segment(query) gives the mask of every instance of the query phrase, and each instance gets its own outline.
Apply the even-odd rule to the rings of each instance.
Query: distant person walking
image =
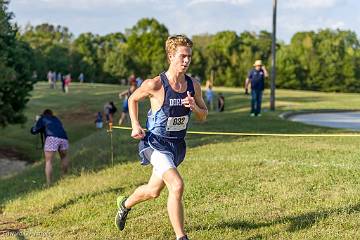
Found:
[[[218,112],[222,112],[224,111],[225,103],[225,99],[222,93],[219,93],[218,98],[218,106],[217,108]]]
[[[137,85],[132,85],[128,90],[124,91],[119,94],[119,98],[124,98],[122,106],[123,107],[121,115],[119,121],[119,125],[122,125],[126,120],[128,116],[129,111],[128,104],[128,100],[131,94],[137,89]]]
[[[68,93],[69,91],[69,87],[72,80],[71,78],[71,74],[67,74],[64,81],[64,87],[65,93]]]
[[[61,77],[60,75],[61,78],[62,90],[65,94],[65,80],[66,76],[62,75]]]
[[[49,86],[51,89],[54,88],[53,81],[53,73],[51,70],[49,72],[48,70],[47,77],[48,80]]]
[[[56,78],[57,74],[55,71],[52,73],[52,88],[56,89],[56,88],[57,76]]]
[[[268,76],[268,73],[266,69],[262,64],[262,60],[256,60],[254,64],[254,68],[249,72],[248,76],[245,81],[245,93],[248,94],[249,83],[251,87],[251,109],[250,116],[261,116],[261,110],[262,98],[265,85],[265,78],[269,77]]]
[[[101,112],[98,112],[96,116],[95,122],[97,130],[98,129],[104,128],[103,127],[103,117]]]
[[[46,109],[41,116],[37,116],[35,125],[31,129],[31,134],[44,134],[45,138],[44,150],[45,156],[45,172],[46,176],[47,184],[50,185],[52,181],[52,166],[54,157],[56,152],[60,154],[62,174],[66,174],[68,170],[69,160],[68,162],[67,151],[69,147],[68,138],[66,133],[61,122],[58,118],[54,116],[52,110]]]
[[[63,80],[62,82],[62,76],[61,72],[58,72],[56,76],[56,81],[61,82],[62,86],[63,89],[63,83],[62,85]]]
[[[79,82],[82,83],[84,82],[85,78],[84,74],[81,72],[78,78]]]
[[[212,85],[208,85],[208,86],[205,92],[206,100],[206,102],[208,109],[212,111],[213,109],[213,105],[214,91],[212,89]]]

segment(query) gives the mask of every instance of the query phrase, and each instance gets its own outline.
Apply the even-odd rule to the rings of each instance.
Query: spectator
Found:
[[[120,119],[119,120],[119,125],[122,125],[126,119],[127,119],[129,110],[128,107],[128,99],[130,96],[136,89],[137,88],[136,85],[132,85],[128,90],[124,91],[119,94],[119,98],[123,98],[124,96],[123,107],[123,108]]]
[[[61,78],[62,87],[62,91],[65,92],[65,80],[66,76],[60,76]]]
[[[113,123],[113,117],[117,110],[117,109],[113,102],[112,101],[108,102],[108,103],[104,105],[104,110],[106,118],[106,122],[109,123]]]
[[[135,74],[131,74],[128,80],[129,85],[131,86],[132,85],[136,85],[136,79]]]
[[[256,60],[254,64],[254,68],[250,71],[247,78],[246,77],[245,86],[245,92],[247,95],[248,91],[248,87],[250,83],[251,87],[251,109],[250,116],[254,117],[255,116],[261,116],[261,111],[262,97],[264,89],[264,84],[265,77],[268,77],[268,73],[266,69],[262,64],[262,60]]]
[[[52,79],[51,77],[52,83],[52,88],[56,89],[54,88],[56,88],[56,83],[57,77],[56,79],[57,73],[54,71],[52,74]]]
[[[98,112],[96,116],[95,125],[96,123],[96,128],[100,129],[103,128],[103,117],[101,112]]]
[[[212,89],[212,85],[208,85],[208,88],[207,88],[205,93],[206,97],[206,103],[209,110],[213,110],[213,101],[214,93]]]
[[[54,116],[52,111],[50,109],[46,109],[41,116],[37,116],[35,125],[31,129],[31,134],[44,134],[45,138],[44,150],[45,156],[45,168],[46,180],[49,187],[52,181],[52,165],[55,154],[57,152],[60,154],[62,174],[66,174],[68,170],[69,160],[68,162],[67,151],[69,147],[68,138],[66,133],[61,122],[58,118]]]
[[[62,82],[62,76],[61,72],[58,72],[56,76],[56,81],[61,82]]]
[[[137,88],[140,87],[143,81],[144,80],[140,77],[137,77],[136,80],[136,86]]]
[[[82,83],[84,82],[85,78],[84,74],[81,72],[78,78],[79,82]]]
[[[51,88],[53,88],[53,82],[52,77],[53,79],[53,74],[51,70],[49,70],[47,74],[47,77],[50,89]]]
[[[221,94],[223,93],[219,93],[218,98],[218,112],[223,112],[224,110],[225,100],[223,95]]]
[[[66,75],[64,82],[64,87],[65,93],[68,93],[69,91],[69,86],[72,80],[71,78],[71,74],[67,74],[69,75]]]

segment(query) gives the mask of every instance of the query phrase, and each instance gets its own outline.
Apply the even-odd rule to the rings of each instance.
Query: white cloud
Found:
[[[10,0],[9,10],[15,13],[14,21],[23,26],[29,22],[33,25],[45,22],[69,27],[74,34],[90,31],[94,33],[105,34],[118,31],[123,32],[128,28],[132,26],[140,19],[146,17],[154,17],[168,28],[171,33],[183,33],[189,35],[204,33],[214,33],[225,30],[233,30],[237,32],[266,30],[271,31],[272,16],[271,6],[272,0],[161,0]],[[337,28],[354,30],[360,36],[360,17],[355,10],[359,8],[360,2],[356,0],[280,0],[278,7],[277,34],[279,39],[288,41],[295,32],[315,30],[322,28]]]
[[[285,8],[296,9],[309,9],[330,8],[336,6],[338,0],[287,0],[286,2],[285,0],[284,6]]]
[[[265,29],[270,30],[272,26],[272,16],[263,16],[265,17],[260,17],[252,19],[249,20],[250,25],[256,29],[259,30],[263,30]]]
[[[327,28],[334,29],[346,29],[346,25],[344,21],[336,19],[327,18],[321,17],[314,18],[310,20],[299,16],[287,16],[285,17],[280,17],[278,23],[279,23],[277,27],[279,34],[283,35],[282,39],[288,41],[294,33],[304,31],[316,31]],[[287,37],[284,39],[285,35]]]
[[[32,0],[20,0],[18,4],[30,6],[36,5],[40,6],[43,5],[50,9],[56,8],[75,9],[80,10],[85,9],[94,10],[92,9],[102,8],[102,9],[118,7],[127,5],[146,4],[154,4],[160,2],[165,2],[171,0],[105,0],[107,1],[101,0],[75,0],[77,1],[71,0],[40,0],[36,1]]]
[[[211,3],[223,3],[237,5],[243,5],[247,4],[251,2],[251,0],[191,0],[188,4],[189,6],[198,4]]]

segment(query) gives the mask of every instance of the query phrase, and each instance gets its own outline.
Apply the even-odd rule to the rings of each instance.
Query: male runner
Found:
[[[206,105],[202,97],[201,87],[199,83],[185,74],[190,64],[192,55],[192,41],[184,35],[177,35],[168,38],[166,42],[166,50],[168,61],[170,65],[167,71],[152,79],[147,80],[129,97],[129,111],[132,127],[132,131],[131,136],[136,139],[141,139],[139,146],[139,153],[143,166],[151,163],[153,167],[153,171],[148,183],[137,188],[128,198],[121,196],[118,197],[117,201],[119,209],[115,219],[116,225],[120,230],[124,229],[127,215],[133,206],[141,202],[158,197],[165,185],[169,192],[167,207],[170,220],[175,233],[178,240],[187,240],[188,238],[184,229],[184,212],[182,203],[182,199],[184,188],[183,180],[178,171],[177,168],[184,159],[186,150],[186,145],[184,140],[186,133],[190,116],[193,111],[198,120],[203,121],[206,119],[208,112]],[[146,97],[150,98],[151,108],[148,114],[147,123],[148,132],[145,133],[139,122],[138,115],[138,102]]]

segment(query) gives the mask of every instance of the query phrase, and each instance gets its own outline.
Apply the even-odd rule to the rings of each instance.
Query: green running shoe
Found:
[[[126,208],[124,205],[125,201],[126,201],[127,197],[123,196],[119,196],[117,199],[117,203],[118,209],[117,213],[115,217],[115,224],[117,228],[121,231],[125,228],[126,219],[128,214],[131,209]]]

